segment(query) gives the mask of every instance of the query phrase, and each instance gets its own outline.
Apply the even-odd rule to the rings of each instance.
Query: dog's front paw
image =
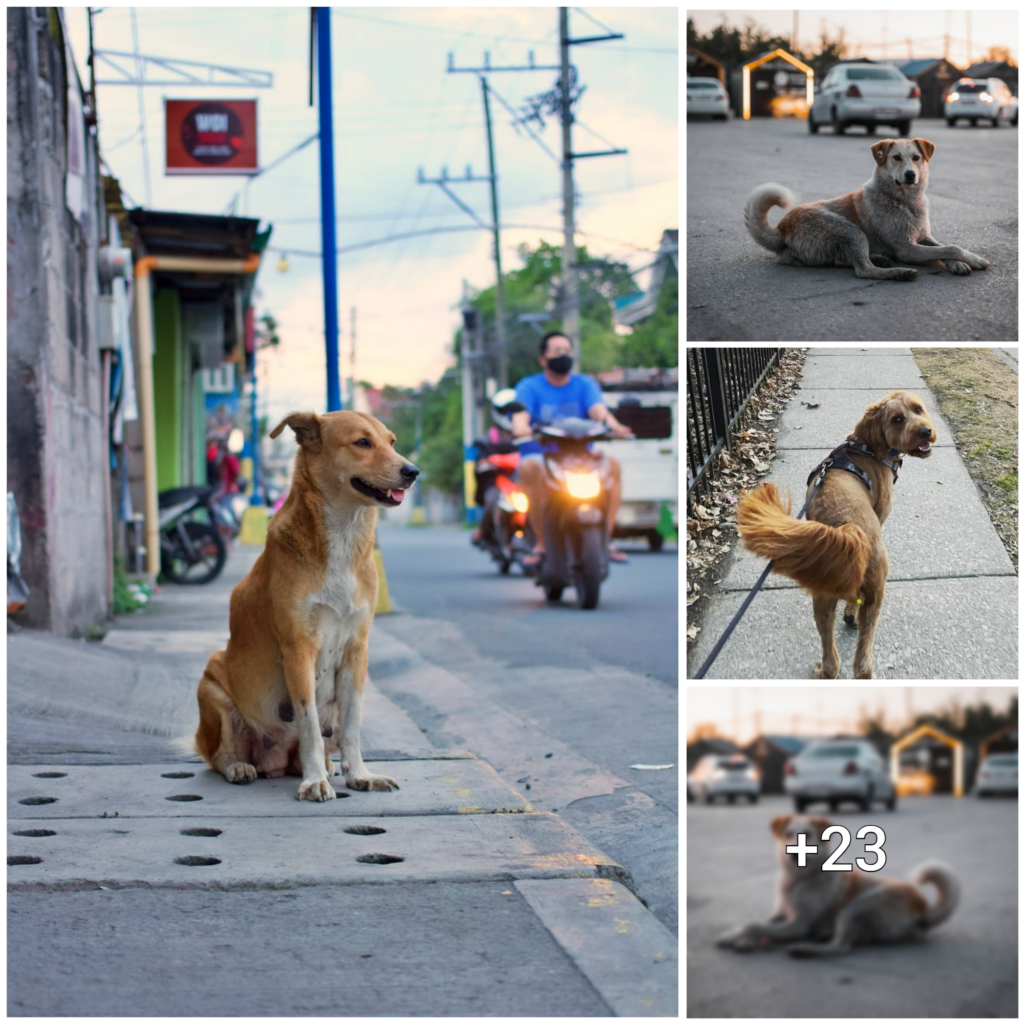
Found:
[[[296,796],[297,800],[308,800],[320,802],[336,799],[336,793],[327,778],[303,779]]]
[[[989,261],[971,252],[964,251],[964,260],[973,270],[984,270],[988,269],[990,265]]]
[[[889,268],[893,266],[892,260],[882,254],[872,253],[868,256],[871,262],[874,266],[881,268]]]
[[[796,958],[805,958],[818,955],[818,949],[814,944],[806,943],[801,943],[788,946],[786,951],[789,956]]]
[[[819,662],[815,668],[813,674],[815,679],[832,679],[838,677],[840,669],[840,661],[826,665],[824,662]]]
[[[892,268],[889,279],[899,281],[915,281],[918,275],[918,270],[911,268],[897,268]]]
[[[390,777],[371,774],[365,771],[358,773],[350,771],[345,778],[345,783],[348,788],[360,791],[387,791],[400,789],[398,783]]]
[[[254,765],[241,762],[236,762],[227,766],[223,774],[226,780],[234,784],[247,784],[255,781],[257,777],[257,771]]]
[[[967,264],[961,261],[953,260],[946,260],[945,264],[947,268],[951,273],[959,275],[967,275],[971,273],[971,267]]]

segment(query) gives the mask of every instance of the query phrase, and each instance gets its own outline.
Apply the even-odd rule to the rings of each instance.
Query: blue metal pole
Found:
[[[334,166],[330,15],[330,7],[317,7],[316,13],[320,173],[321,181],[321,226],[327,381],[327,411],[336,411],[342,409],[338,360],[338,340],[339,334],[338,313]]]
[[[253,359],[251,405],[251,426],[252,490],[250,501],[250,505],[262,506],[264,504],[260,482],[260,443],[257,396],[257,360],[258,346],[254,336],[253,343]]]

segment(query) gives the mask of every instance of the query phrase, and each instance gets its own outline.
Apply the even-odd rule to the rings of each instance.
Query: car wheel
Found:
[[[876,131],[877,126],[873,125],[864,126],[868,135],[874,135]]]
[[[1018,115],[1019,111],[1015,111],[1013,118],[1011,122],[1011,125],[1016,127],[1018,124]]]
[[[864,812],[869,811],[874,798],[874,793],[873,788],[870,787],[866,795],[858,800],[859,807]]]
[[[836,812],[839,807],[840,801],[832,799],[828,801],[828,805],[831,811]]]
[[[948,127],[952,128],[955,126],[956,118],[946,118],[947,123]]]
[[[797,814],[801,814],[806,808],[807,804],[806,800],[799,798],[794,798],[794,804],[795,810]]]
[[[709,792],[705,792],[703,796],[703,803],[706,805],[711,805],[714,800],[714,796]]]
[[[977,119],[969,119],[969,124],[970,122],[971,127],[977,127]]]
[[[890,812],[895,810],[897,805],[897,795],[894,788],[892,795],[886,802],[886,807]]]
[[[814,122],[813,117],[809,111],[808,116],[808,128],[810,134],[817,134],[819,126]]]
[[[754,794],[748,795],[749,803],[753,804],[757,804],[759,799],[758,795]]]
[[[903,137],[907,137],[910,135],[911,125],[911,121],[904,121],[897,124],[897,132]]]
[[[725,123],[728,119],[728,115],[724,114],[717,116],[717,119]]]
[[[837,109],[833,107],[832,114],[831,123],[835,134],[840,135],[844,134],[846,127],[846,123],[839,119]]]
[[[994,128],[998,128],[999,126],[998,115],[990,120],[992,120],[992,127]]]
[[[735,802],[735,794],[727,794],[727,797],[726,797],[728,804],[733,805]]]

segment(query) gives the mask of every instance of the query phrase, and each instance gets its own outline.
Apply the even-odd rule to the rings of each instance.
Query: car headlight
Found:
[[[980,99],[984,102],[989,103],[993,102],[993,96],[984,92],[980,94]]]
[[[566,486],[569,494],[573,497],[581,499],[595,498],[600,492],[601,488],[599,477],[596,472],[567,472],[566,477]]]
[[[960,94],[957,92],[953,92],[948,95],[947,100],[951,102],[954,102],[960,98]]]

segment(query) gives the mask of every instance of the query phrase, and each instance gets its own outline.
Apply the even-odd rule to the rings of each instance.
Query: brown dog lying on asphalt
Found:
[[[274,779],[288,773],[302,776],[296,798],[323,801],[336,798],[329,777],[337,773],[330,751],[340,750],[345,786],[359,791],[398,788],[394,779],[369,773],[362,759],[360,741],[362,702],[368,658],[368,635],[377,603],[378,577],[373,554],[377,508],[398,506],[420,471],[395,451],[395,435],[373,416],[348,411],[325,414],[292,413],[269,434],[274,438],[290,425],[299,445],[289,497],[270,521],[265,550],[231,595],[228,649],[212,654],[198,688],[200,719],[194,746],[210,765],[231,783],[251,783],[259,773]]]
[[[787,265],[852,267],[856,277],[900,281],[915,281],[918,271],[893,265],[893,260],[920,265],[943,265],[954,274],[965,275],[989,268],[989,261],[959,246],[941,244],[931,234],[926,191],[929,165],[936,146],[927,139],[880,140],[870,147],[876,165],[873,175],[862,188],[837,198],[794,206],[795,198],[790,190],[773,182],[757,187],[749,197],[745,209],[745,223],[755,242],[776,253],[778,263]],[[767,213],[773,206],[792,207],[774,228],[768,224]]]
[[[855,868],[851,871],[821,871],[822,865],[834,851],[820,837],[833,823],[826,818],[782,815],[771,821],[780,868],[774,913],[767,922],[742,925],[720,936],[714,944],[743,953],[761,946],[803,939],[828,940],[797,943],[786,949],[791,956],[822,956],[846,954],[857,944],[890,943],[916,940],[951,916],[959,901],[960,886],[950,867],[933,860],[914,870],[911,882],[893,882]],[[806,867],[798,867],[797,853],[786,853],[785,846],[796,845],[800,834],[805,836],[805,845],[817,847],[817,854],[806,854]],[[930,881],[938,889],[938,901],[930,906],[919,886]]]

